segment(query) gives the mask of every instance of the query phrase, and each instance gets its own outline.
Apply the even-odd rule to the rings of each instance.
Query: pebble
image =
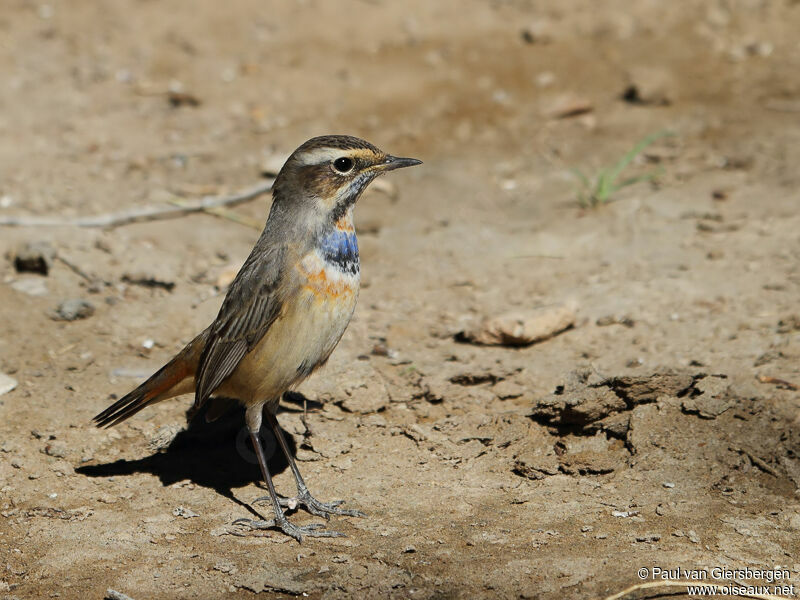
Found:
[[[14,260],[14,266],[17,272],[36,273],[46,276],[53,264],[56,253],[52,245],[46,241],[36,241],[34,242],[28,242],[19,247],[15,253]]]
[[[628,85],[621,97],[627,102],[634,104],[656,106],[665,106],[674,102],[676,83],[670,71],[658,69],[649,65],[645,68],[633,68],[628,74]]]
[[[179,506],[172,511],[174,516],[178,517],[182,517],[186,519],[194,517],[199,517],[199,514],[186,507],[182,506]]]
[[[66,457],[67,451],[67,447],[65,443],[60,441],[56,441],[47,444],[44,448],[44,453],[50,456],[58,458],[62,458]]]
[[[593,110],[593,104],[589,99],[569,93],[563,93],[550,98],[543,102],[542,112],[545,117],[553,119],[561,119],[573,117],[585,114]]]
[[[17,387],[18,383],[15,379],[3,373],[0,373],[0,396],[12,391]]]
[[[81,299],[70,299],[60,303],[51,316],[52,320],[63,321],[72,321],[87,318],[94,314],[95,308],[93,304],[88,301]]]

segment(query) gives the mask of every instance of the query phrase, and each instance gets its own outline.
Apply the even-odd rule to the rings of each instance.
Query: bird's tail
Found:
[[[143,383],[93,418],[95,425],[99,427],[111,427],[125,420],[148,406],[178,395],[192,391],[192,386],[181,386],[182,381],[188,383],[193,380],[197,363],[197,348],[199,337]]]

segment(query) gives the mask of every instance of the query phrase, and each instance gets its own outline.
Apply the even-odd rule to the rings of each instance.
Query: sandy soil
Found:
[[[222,298],[220,287],[247,255],[258,230],[206,214],[108,229],[0,227],[0,370],[19,384],[0,398],[0,598],[101,598],[109,587],[133,598],[366,597],[441,598],[603,598],[639,582],[638,568],[787,568],[800,584],[800,406],[800,217],[796,190],[800,181],[799,5],[792,1],[567,2],[306,2],[121,0],[90,2],[8,0],[0,14],[0,215],[93,215],[244,189],[306,138],[323,133],[357,134],[393,153],[422,158],[424,166],[392,175],[394,189],[372,190],[357,207],[364,284],[355,318],[329,365],[300,388],[308,401],[307,430],[299,397],[289,398],[279,419],[293,440],[305,479],[320,499],[340,498],[370,514],[367,519],[335,518],[328,524],[349,537],[297,543],[274,531],[243,535],[233,520],[271,511],[250,503],[264,492],[237,413],[213,427],[185,422],[191,397],[153,407],[113,430],[94,430],[90,418],[154,370],[213,319]],[[565,304],[578,305],[574,328],[529,347],[476,346],[454,337],[486,316]],[[593,175],[650,133],[672,131],[647,149],[626,174],[663,170],[657,181],[628,186],[597,210],[578,206],[573,167]],[[47,275],[18,273],[13,260],[21,244],[48,241],[58,254]],[[95,313],[81,320],[55,321],[53,310],[70,298],[90,301]],[[233,210],[261,223],[269,205],[265,197]],[[291,473],[275,456],[278,489],[293,492]],[[297,524],[320,520],[296,510]]]

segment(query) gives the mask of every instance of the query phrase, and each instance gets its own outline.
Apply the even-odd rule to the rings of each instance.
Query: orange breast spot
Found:
[[[341,231],[348,232],[354,232],[354,226],[352,216],[352,214],[348,212],[338,220],[334,224],[337,229]]]
[[[338,299],[344,296],[351,296],[355,293],[351,282],[344,278],[340,277],[329,278],[325,268],[323,267],[310,271],[302,269],[306,281],[302,288],[310,291],[320,300],[327,300]]]

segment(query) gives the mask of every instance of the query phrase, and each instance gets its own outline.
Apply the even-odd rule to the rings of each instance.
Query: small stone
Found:
[[[687,534],[688,538],[691,543],[699,544],[700,543],[700,539],[697,534],[694,530],[689,530]]]
[[[172,511],[174,516],[179,517],[186,519],[195,517],[199,517],[199,515],[190,509],[183,506],[179,506]]]
[[[554,27],[552,21],[541,19],[531,23],[521,31],[520,35],[522,40],[527,44],[547,44],[553,41],[554,37]]]
[[[675,484],[671,482],[663,482],[662,485],[665,488],[670,488],[670,489],[675,487]]]
[[[18,384],[17,380],[3,373],[0,373],[0,396],[1,396],[15,389]]]
[[[543,116],[553,119],[563,119],[583,115],[592,111],[593,107],[591,100],[569,93],[563,93],[550,98],[544,101],[542,108]]]
[[[95,308],[91,302],[81,299],[72,299],[61,302],[50,317],[57,321],[73,321],[87,318],[94,314]]]
[[[387,346],[386,342],[382,340],[382,341],[375,343],[370,353],[374,356],[381,356],[385,357],[394,358],[397,353],[393,351]]]
[[[628,74],[628,85],[622,95],[622,99],[633,104],[656,106],[665,106],[671,104],[674,100],[676,83],[674,79],[668,71],[655,68],[649,66],[645,68],[633,68]]]
[[[416,551],[416,549],[414,545],[409,545],[404,548],[403,553],[415,553]]]
[[[56,253],[52,245],[46,241],[37,241],[24,243],[15,253],[14,260],[14,266],[17,272],[36,273],[47,276],[54,261]]]
[[[50,456],[58,458],[62,458],[66,457],[67,453],[67,447],[65,443],[61,441],[55,441],[47,444],[44,448],[44,453]]]
[[[618,511],[616,510],[611,512],[612,516],[620,518],[627,518],[632,517],[638,515],[640,511],[636,510],[626,511]]]

